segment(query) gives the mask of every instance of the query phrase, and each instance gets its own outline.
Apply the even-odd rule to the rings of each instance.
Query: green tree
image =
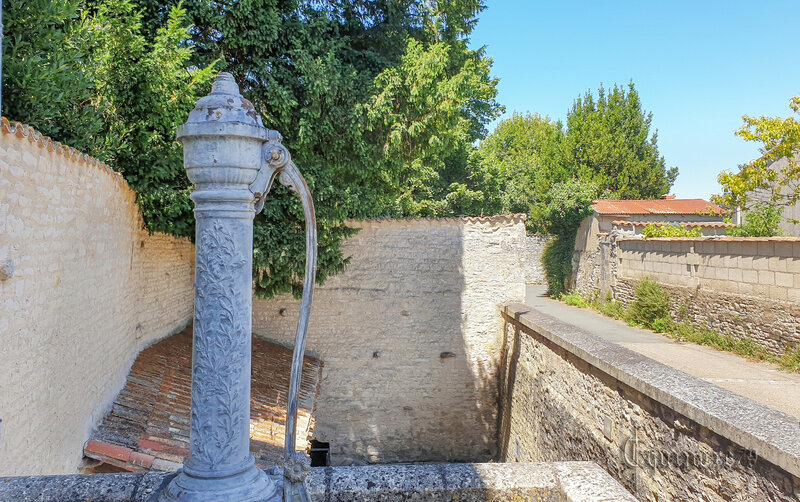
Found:
[[[450,43],[439,41],[427,46],[411,38],[400,64],[382,71],[375,80],[376,92],[365,107],[368,130],[376,143],[384,142],[381,165],[395,196],[394,211],[405,216],[440,216],[453,214],[456,199],[462,204],[470,197],[464,185],[468,152],[473,142],[485,134],[484,125],[496,116],[499,108],[494,102],[497,80],[489,77],[490,64],[480,51],[469,51],[463,42]],[[451,192],[458,193],[458,198],[446,196]]]
[[[677,176],[677,168],[666,168],[664,158],[659,153],[657,145],[657,133],[649,134],[653,114],[643,111],[637,91],[631,81],[626,92],[623,87],[616,85],[609,93],[601,86],[596,100],[590,91],[575,101],[567,116],[565,146],[566,163],[574,165],[578,178],[593,181],[601,190],[613,193],[615,197],[629,199],[647,199],[661,197],[669,191]]]
[[[148,229],[188,237],[194,237],[192,206],[189,197],[189,183],[182,165],[182,147],[175,139],[175,128],[183,122],[199,97],[207,92],[214,69],[214,62],[202,69],[186,70],[192,50],[185,42],[187,38],[186,11],[178,6],[170,9],[165,26],[159,28],[152,43],[145,37],[140,13],[131,0],[106,0],[99,5],[91,35],[93,45],[95,93],[100,104],[98,112],[102,113],[104,143],[98,155],[121,172],[135,191]]]
[[[195,0],[186,4],[193,25],[192,42],[196,49],[195,64],[206,65],[219,58],[224,69],[233,72],[243,91],[264,117],[265,125],[280,131],[314,194],[320,231],[319,282],[342,269],[346,263],[338,244],[354,231],[342,223],[347,217],[361,217],[451,213],[472,203],[478,194],[464,185],[468,146],[484,133],[483,126],[497,114],[496,83],[489,75],[490,62],[481,51],[470,51],[465,42],[483,7],[481,1],[343,0],[265,0],[261,1]],[[304,244],[302,212],[297,198],[281,187],[275,187],[255,223],[256,294],[271,295],[292,289],[297,294],[302,283]],[[158,25],[170,1],[138,0],[145,11],[144,24]]]
[[[489,76],[491,62],[481,50],[470,50],[466,41],[484,4],[479,0],[330,0],[186,0],[183,5],[177,0],[7,0],[11,37],[5,42],[16,47],[6,64],[21,77],[10,79],[5,106],[31,107],[8,114],[107,161],[123,173],[136,192],[149,230],[192,236],[194,226],[179,145],[172,136],[199,95],[205,94],[212,69],[232,71],[246,96],[254,103],[267,126],[280,131],[315,195],[319,230],[319,283],[347,264],[339,246],[342,239],[355,231],[344,224],[345,218],[425,214],[444,215],[474,209],[483,195],[471,185],[467,164],[471,144],[485,134],[485,124],[497,115],[496,80]],[[304,247],[302,210],[298,200],[282,186],[276,186],[254,226],[256,293],[262,295],[301,291]]]
[[[761,143],[760,150],[762,156],[740,167],[737,173],[724,171],[718,176],[718,180],[726,193],[711,198],[715,203],[731,208],[749,209],[760,202],[762,197],[753,198],[756,192],[767,193],[771,204],[778,207],[794,206],[800,199],[800,96],[793,96],[789,105],[795,116],[785,118],[743,116],[744,123],[736,133],[745,140]],[[786,158],[786,164],[776,169],[774,162]]]
[[[542,231],[545,224],[532,209],[544,203],[548,192],[554,183],[569,179],[570,175],[563,161],[563,131],[560,123],[538,115],[522,115],[514,113],[511,117],[500,122],[492,133],[483,140],[472,155],[473,178],[479,180],[476,184],[484,190],[486,198],[483,208],[486,213],[531,213],[528,223],[530,231]]]
[[[87,43],[92,21],[80,15],[80,0],[6,0],[3,5],[4,27],[2,71],[3,98],[2,116],[33,125],[44,134],[87,153],[95,153],[103,122],[96,112],[96,97],[93,91],[93,81],[86,75],[91,72],[93,63]]]

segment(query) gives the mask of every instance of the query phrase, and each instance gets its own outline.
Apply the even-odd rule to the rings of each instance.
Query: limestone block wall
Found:
[[[523,300],[525,289],[525,229],[522,215],[479,218],[357,221],[349,223],[362,230],[344,243],[344,254],[352,258],[347,270],[315,290],[307,350],[324,361],[320,396],[317,401],[315,439],[330,443],[333,464],[406,461],[487,460],[495,456],[497,440],[497,378],[500,343],[498,306],[502,301]],[[254,301],[253,333],[290,346],[294,341],[298,302],[286,295],[276,299]]]
[[[546,284],[546,276],[544,268],[542,264],[542,255],[547,244],[553,240],[553,236],[540,234],[527,235],[525,239],[525,279],[527,284]]]
[[[800,238],[784,237],[762,238],[704,238],[614,239],[609,237],[602,240],[599,252],[576,255],[579,263],[575,286],[584,293],[611,291],[616,298],[626,304],[633,300],[633,291],[637,282],[645,278],[651,278],[666,288],[673,298],[673,317],[707,325],[720,332],[739,337],[748,337],[777,354],[800,344]]]
[[[134,194],[120,176],[98,161],[52,141],[28,127],[3,121],[0,127],[0,263],[13,263],[14,274],[0,283],[0,475],[75,473],[82,456],[82,446],[94,424],[100,419],[123,384],[132,360],[141,348],[186,326],[192,316],[193,246],[186,240],[144,232]]]
[[[800,426],[795,418],[688,375],[522,305],[506,307],[502,369],[501,395],[500,460],[510,462],[530,462],[580,460],[596,462],[642,501],[670,500],[681,501],[795,501],[800,489]]]

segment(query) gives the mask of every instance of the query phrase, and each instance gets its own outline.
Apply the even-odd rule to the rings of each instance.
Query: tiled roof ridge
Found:
[[[344,221],[347,223],[359,223],[363,222],[372,223],[384,223],[405,222],[418,221],[436,223],[454,223],[458,222],[483,223],[525,222],[527,219],[527,214],[523,213],[515,213],[511,214],[502,214],[486,216],[462,216],[438,217],[407,217],[393,218],[389,217],[369,218],[349,218]]]
[[[54,140],[50,137],[43,134],[31,126],[17,121],[11,122],[5,117],[0,117],[0,131],[4,134],[9,134],[21,139],[26,139],[31,143],[36,143],[39,147],[74,162],[103,170],[112,176],[115,180],[126,188],[132,190],[122,174],[116,171],[107,164],[94,157]]]

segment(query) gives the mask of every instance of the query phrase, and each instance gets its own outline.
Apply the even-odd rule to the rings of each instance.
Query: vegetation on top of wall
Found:
[[[675,339],[694,343],[772,363],[784,370],[792,372],[800,372],[800,346],[788,348],[780,355],[772,354],[763,346],[746,337],[736,337],[719,333],[705,326],[698,326],[686,320],[687,308],[682,304],[679,309],[679,319],[674,319],[669,310],[671,299],[659,284],[650,279],[645,279],[636,284],[634,291],[634,300],[627,308],[621,303],[613,299],[610,292],[603,301],[597,298],[587,299],[575,290],[561,295],[560,299],[571,305],[581,308],[590,308],[612,318],[625,321],[630,325],[649,329],[657,333],[662,333]]]
[[[641,232],[645,239],[650,238],[675,237],[699,237],[703,235],[699,228],[688,228],[682,225],[660,224],[652,223],[645,226]]]
[[[740,225],[728,228],[726,234],[730,236],[741,237],[769,237],[781,235],[783,232],[779,227],[781,220],[782,209],[771,205],[762,203],[754,206],[750,211],[745,214],[744,222]]]

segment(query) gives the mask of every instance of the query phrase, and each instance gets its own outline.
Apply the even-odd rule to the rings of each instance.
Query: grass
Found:
[[[669,314],[655,319],[646,323],[636,321],[637,317],[641,319],[641,313],[635,317],[631,308],[627,308],[621,303],[614,300],[608,295],[604,302],[597,299],[589,300],[575,290],[560,296],[561,300],[570,305],[582,308],[590,308],[612,318],[625,321],[628,325],[640,327],[664,334],[674,339],[711,347],[715,349],[771,363],[786,371],[800,373],[800,346],[787,349],[781,356],[770,353],[762,346],[747,337],[741,338],[719,333],[704,326],[697,326],[688,322],[675,322]],[[680,310],[685,310],[686,306],[682,305]]]

